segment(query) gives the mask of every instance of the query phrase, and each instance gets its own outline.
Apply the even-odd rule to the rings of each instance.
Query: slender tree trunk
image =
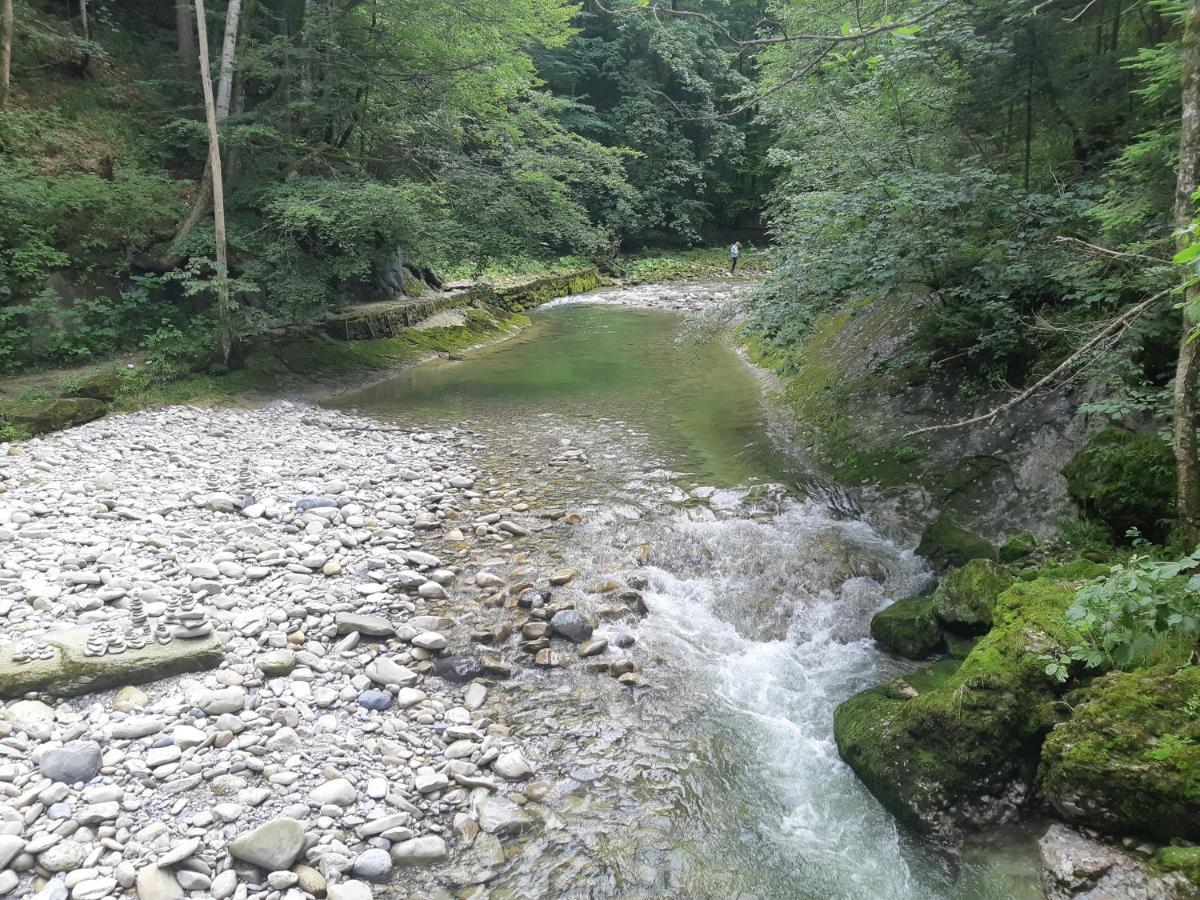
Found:
[[[217,328],[217,342],[224,361],[228,362],[233,346],[234,336],[228,274],[222,172],[217,112],[210,72],[207,35],[205,25],[204,0],[195,0],[200,74],[205,107],[209,146],[209,161],[211,174],[216,264]],[[231,5],[238,0],[231,0]]]
[[[229,112],[232,92],[233,68],[235,60],[242,0],[229,0],[227,10],[219,80],[216,99],[216,114],[219,122],[227,118]]]
[[[177,50],[183,77],[190,78],[194,73],[197,60],[195,29],[191,0],[176,0],[176,28]]]
[[[211,157],[206,163],[197,197],[187,218],[178,230],[172,241],[174,246],[192,232],[209,210],[209,202],[213,192]],[[218,101],[215,112],[218,124],[227,118],[229,110],[229,98],[232,94],[233,56],[231,55],[227,66],[223,57],[220,77],[217,89],[217,97],[226,96],[226,103],[223,109]],[[240,17],[241,7],[241,0],[231,0],[228,14],[234,18],[233,39],[231,44],[229,19],[227,18],[223,53],[236,54],[237,21]],[[198,32],[204,31],[204,44],[207,48],[207,32],[202,9],[197,9]],[[171,260],[174,264],[167,267],[172,268],[179,263]]]
[[[1198,323],[1190,316],[1190,308],[1200,300],[1200,285],[1192,283],[1186,289],[1174,391],[1174,453],[1177,466],[1178,488],[1177,510],[1181,537],[1191,548],[1200,540],[1200,472],[1197,461],[1197,380],[1200,373],[1200,342],[1192,338]],[[1182,107],[1177,186],[1175,201],[1175,222],[1179,228],[1188,228],[1195,217],[1194,195],[1200,180],[1200,0],[1192,0],[1182,40]]]
[[[13,0],[0,0],[0,14],[2,14],[2,35],[0,35],[0,109],[7,106],[10,88],[11,57],[14,21]]]

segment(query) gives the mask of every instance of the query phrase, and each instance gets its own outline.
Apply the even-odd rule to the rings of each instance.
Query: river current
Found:
[[[597,635],[631,644],[647,685],[633,689],[578,665],[547,675],[526,668],[508,690],[508,719],[519,732],[541,780],[549,782],[544,827],[506,844],[505,859],[464,859],[453,868],[444,896],[520,900],[527,898],[1038,898],[1033,836],[1020,830],[994,832],[949,856],[900,828],[837,756],[831,716],[838,702],[913,665],[881,654],[867,635],[870,616],[888,602],[922,588],[931,578],[920,558],[886,540],[864,520],[848,517],[797,489],[801,467],[771,439],[759,381],[721,340],[688,340],[682,315],[606,303],[629,296],[601,292],[534,312],[532,325],[511,341],[473,351],[460,361],[435,361],[338,399],[335,405],[414,424],[460,423],[477,432],[485,466],[583,518],[558,543],[534,551],[578,571],[581,584],[611,579],[640,588],[649,612],[638,620],[602,618]],[[564,470],[548,462],[574,450],[589,464]]]

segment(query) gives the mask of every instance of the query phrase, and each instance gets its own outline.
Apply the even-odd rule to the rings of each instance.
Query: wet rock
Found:
[[[476,813],[481,829],[489,834],[502,835],[518,834],[535,827],[536,821],[512,801],[499,796],[489,796],[480,800],[476,807]]]
[[[1041,885],[1046,900],[1162,900],[1190,898],[1196,896],[1194,889],[1180,873],[1156,875],[1150,871],[1146,863],[1116,848],[1091,839],[1064,825],[1056,824],[1050,826],[1038,845],[1042,864]]]
[[[401,842],[392,847],[390,853],[391,861],[398,866],[411,866],[430,865],[442,862],[448,859],[448,854],[446,844],[443,838],[434,836],[424,836]]]
[[[433,669],[436,674],[448,681],[456,683],[467,683],[481,674],[480,664],[475,658],[463,655],[452,655],[436,658],[433,663]]]
[[[607,649],[609,640],[602,638],[587,640],[579,644],[578,653],[581,658],[586,658],[598,655],[604,653]]]
[[[574,609],[565,609],[557,611],[551,619],[550,623],[556,633],[575,643],[580,643],[590,638],[593,632],[593,627],[579,611]]]
[[[562,654],[549,648],[545,648],[538,651],[535,657],[535,664],[542,667],[551,668],[563,667],[567,665],[567,658]]]
[[[941,646],[943,639],[942,627],[934,613],[934,602],[932,597],[910,597],[896,601],[873,616],[870,625],[871,635],[880,645],[892,653],[912,659],[921,659]]]
[[[549,578],[549,583],[553,586],[564,586],[571,582],[576,577],[576,573],[573,569],[567,568],[561,568],[553,572]]]
[[[492,764],[493,771],[508,780],[520,780],[530,777],[534,772],[520,750],[512,750],[499,756]]]
[[[923,531],[916,553],[928,559],[935,569],[944,570],[953,566],[961,566],[973,559],[996,560],[996,552],[990,543],[964,529],[945,515],[936,517]]]
[[[944,578],[932,598],[932,608],[938,619],[947,626],[966,632],[982,633],[992,626],[993,612],[997,597],[1016,580],[1005,568],[989,559],[975,559],[949,572]]]

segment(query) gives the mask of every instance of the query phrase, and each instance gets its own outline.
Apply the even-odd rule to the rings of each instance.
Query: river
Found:
[[[648,686],[630,688],[578,665],[548,674],[525,668],[510,693],[508,715],[549,788],[545,827],[508,845],[505,860],[465,861],[450,873],[453,896],[518,900],[545,897],[814,898],[1015,898],[1040,896],[1033,836],[1022,830],[995,832],[950,857],[901,830],[840,760],[832,736],[832,713],[838,702],[911,666],[880,653],[867,635],[868,620],[885,602],[917,590],[931,578],[920,560],[877,534],[865,520],[844,516],[817,500],[767,485],[797,485],[801,467],[771,439],[760,383],[721,340],[687,340],[682,315],[606,304],[604,291],[583,303],[553,305],[533,313],[533,324],[512,340],[470,352],[463,361],[436,361],[340,398],[333,405],[415,424],[463,423],[477,433],[487,464],[544,501],[581,511],[582,523],[539,552],[578,571],[582,584],[610,578],[642,590],[649,613],[640,619],[602,619],[598,634],[633,646]],[[588,465],[556,465],[565,455]]]

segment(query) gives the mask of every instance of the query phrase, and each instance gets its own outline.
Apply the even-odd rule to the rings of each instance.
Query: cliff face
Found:
[[[791,435],[801,455],[841,483],[862,485],[875,515],[903,535],[911,535],[941,512],[995,542],[1022,530],[1047,538],[1076,513],[1062,471],[1097,427],[1078,408],[1081,398],[1073,389],[1061,389],[1035,398],[988,421],[961,428],[913,434],[921,428],[955,422],[990,411],[1012,396],[1005,392],[970,398],[958,381],[944,376],[918,382],[907,379],[899,362],[920,317],[936,313],[910,297],[868,301],[817,320],[804,345],[781,352],[750,337],[745,340],[753,360],[777,372]]]

